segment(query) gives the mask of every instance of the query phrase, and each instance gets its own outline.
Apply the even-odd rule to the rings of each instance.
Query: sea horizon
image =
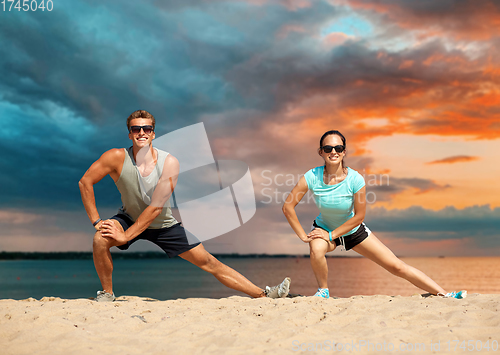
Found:
[[[0,251],[0,260],[51,260],[92,259],[93,251],[65,251],[43,252],[5,251]],[[211,253],[217,258],[223,258],[227,257],[236,258],[310,258],[310,254],[278,254],[256,253],[240,254],[242,253]],[[168,259],[168,257],[163,251],[142,251],[124,252],[116,251],[111,253],[114,259]],[[498,258],[498,256],[448,256],[444,255],[434,256],[410,256],[398,254],[398,258],[451,258]],[[366,258],[358,254],[348,255],[341,255],[325,254],[326,258]]]
[[[165,255],[161,258],[114,258],[113,286],[115,294],[148,297],[163,300],[177,298],[221,298],[244,294],[225,287],[211,275],[186,261],[179,258],[169,259]],[[0,260],[0,299],[10,298],[19,299],[50,297],[71,298],[92,298],[101,287],[91,259],[22,259]],[[466,290],[470,293],[479,293],[483,294],[500,293],[500,257],[402,257],[403,261],[421,270],[448,291]],[[340,297],[350,297],[356,295],[395,295],[408,296],[427,293],[408,282],[391,274],[368,259],[356,257],[329,257],[327,261],[329,266],[329,279],[330,294]],[[259,287],[272,286],[281,282],[285,276],[292,278],[291,293],[309,296],[316,292],[317,284],[307,256],[237,256],[231,255],[217,255],[222,262],[238,271]],[[85,253],[86,257],[92,253]]]

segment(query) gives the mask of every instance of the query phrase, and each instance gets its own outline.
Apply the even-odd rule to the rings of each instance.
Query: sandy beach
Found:
[[[485,344],[493,353],[500,340],[500,295],[487,295],[473,294],[462,300],[416,295],[410,297],[392,296],[355,296],[348,298],[326,300],[309,297],[301,297],[282,299],[253,299],[237,296],[220,299],[205,299],[197,298],[162,301],[122,295],[114,303],[98,303],[89,299],[65,299],[45,297],[40,300],[0,300],[0,346],[2,354],[168,354],[222,353],[241,354],[319,352],[329,353],[341,351],[359,354],[399,352],[403,351],[424,354],[441,353],[478,352],[480,344],[486,353]]]

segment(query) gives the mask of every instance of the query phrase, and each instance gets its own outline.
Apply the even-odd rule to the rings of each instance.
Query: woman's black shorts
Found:
[[[150,241],[158,246],[165,251],[169,258],[172,258],[189,250],[200,244],[201,243],[189,244],[184,228],[181,226],[181,222],[170,227],[157,229],[147,229],[138,236],[125,244],[116,247],[122,250],[126,250],[136,241],[141,239]],[[119,214],[110,218],[116,220],[120,223],[124,230],[127,230],[134,222],[124,214]]]
[[[347,236],[343,237],[344,241],[345,249],[349,250],[356,246],[368,237],[371,232],[362,222],[357,231]],[[341,237],[334,239],[336,246],[341,245]],[[325,229],[318,226],[314,219],[313,224],[313,229],[318,228]]]

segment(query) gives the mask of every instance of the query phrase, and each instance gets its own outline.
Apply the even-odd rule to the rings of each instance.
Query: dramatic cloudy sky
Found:
[[[0,12],[0,168],[0,250],[45,251],[91,250],[92,229],[82,205],[77,182],[91,164],[107,149],[129,146],[124,119],[135,109],[147,109],[157,117],[157,136],[203,121],[216,159],[238,159],[250,166],[258,207],[254,218],[240,228],[206,243],[206,248],[213,252],[305,254],[309,249],[294,234],[280,211],[284,196],[306,171],[322,163],[316,152],[319,138],[325,130],[338,129],[348,138],[347,164],[365,175],[370,201],[366,221],[375,234],[399,255],[431,256],[500,255],[500,172],[498,153],[500,149],[500,6],[498,2],[465,0],[375,1],[266,0],[216,1],[187,0],[181,1],[53,0],[53,12]],[[121,201],[109,176],[96,186],[97,202],[102,217],[113,216]],[[310,200],[296,208],[303,226],[309,227],[318,210]],[[140,243],[131,250],[152,249],[145,243]]]

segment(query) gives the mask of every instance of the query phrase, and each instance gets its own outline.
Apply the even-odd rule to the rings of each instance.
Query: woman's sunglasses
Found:
[[[141,128],[144,132],[144,133],[149,135],[150,134],[154,131],[153,126],[149,125],[144,125],[146,126],[131,126],[130,128],[130,132],[134,134],[139,134],[141,130]]]
[[[340,145],[334,146],[326,145],[320,148],[326,153],[331,153],[334,148],[337,153],[341,153],[345,150],[345,146],[344,145]]]

